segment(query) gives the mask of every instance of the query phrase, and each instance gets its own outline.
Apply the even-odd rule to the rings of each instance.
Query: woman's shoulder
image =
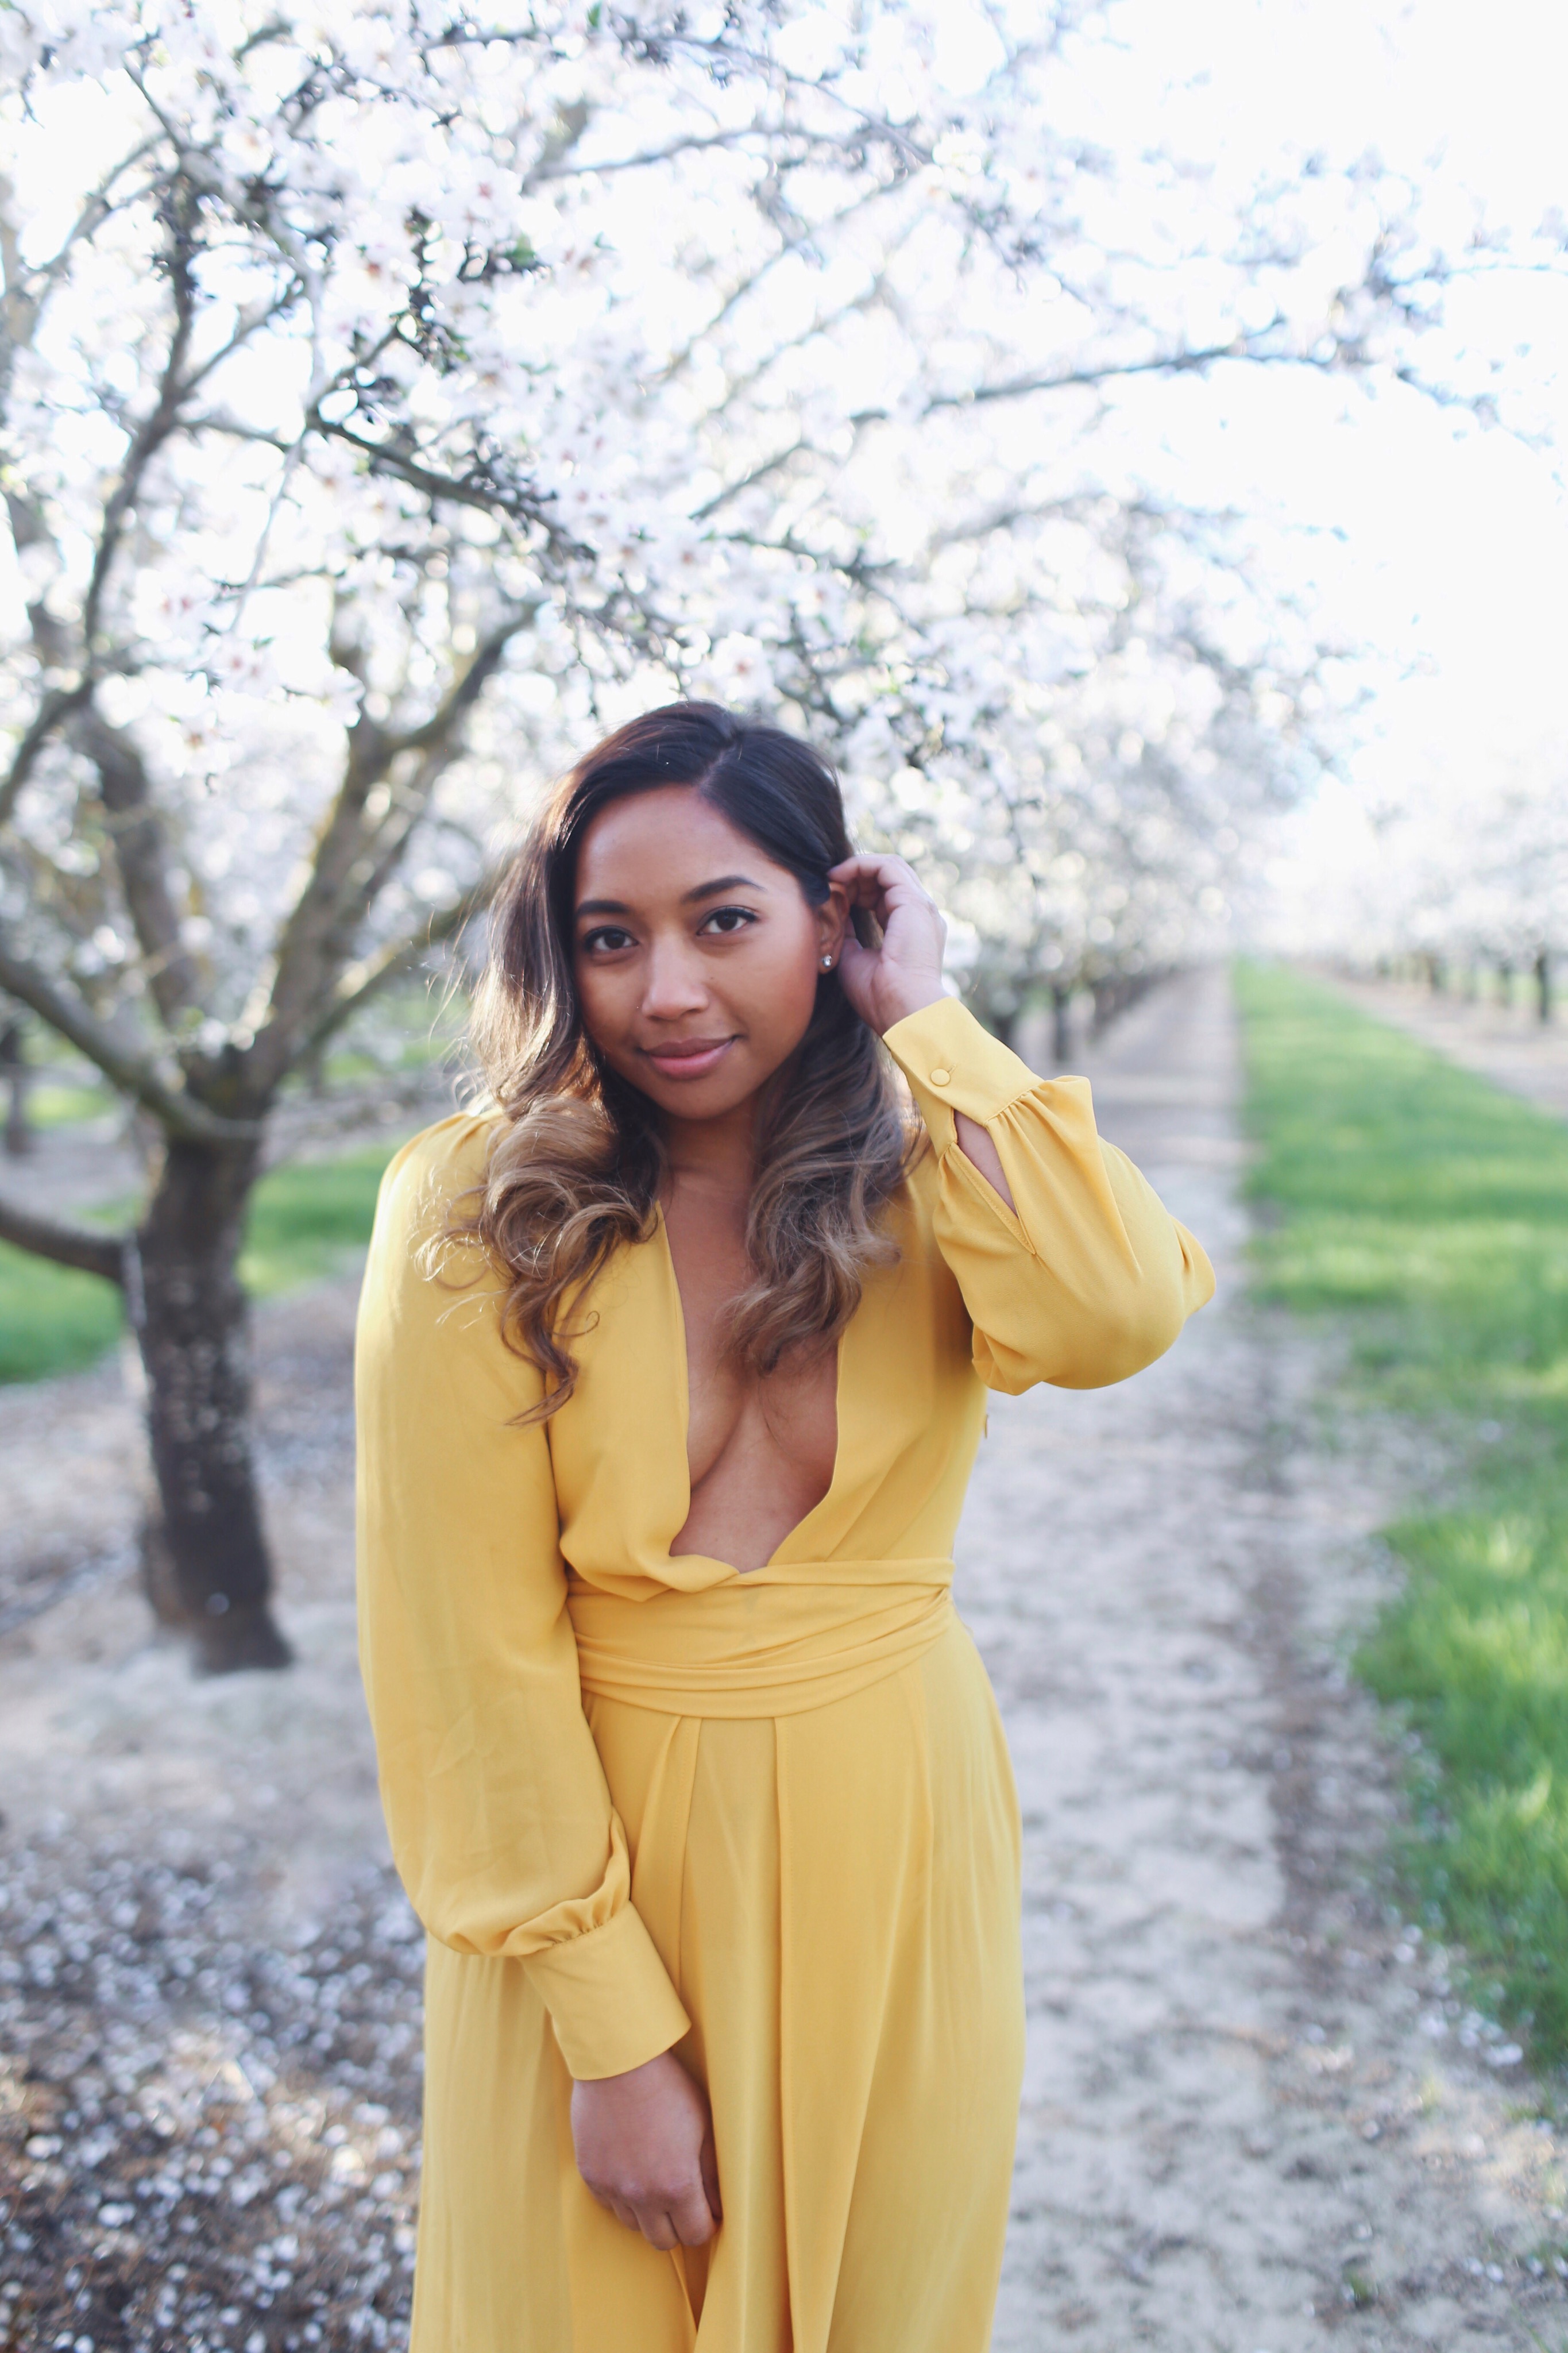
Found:
[[[413,1135],[394,1154],[384,1174],[380,1192],[381,1213],[409,1226],[446,1221],[455,1203],[483,1183],[493,1143],[503,1122],[500,1111],[482,1107],[452,1114]]]

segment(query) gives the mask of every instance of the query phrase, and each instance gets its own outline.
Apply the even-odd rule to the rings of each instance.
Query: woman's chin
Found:
[[[673,1077],[643,1068],[633,1082],[666,1116],[682,1121],[709,1122],[731,1116],[754,1102],[772,1072],[758,1071],[749,1060],[731,1055],[721,1058],[709,1071],[696,1075]]]

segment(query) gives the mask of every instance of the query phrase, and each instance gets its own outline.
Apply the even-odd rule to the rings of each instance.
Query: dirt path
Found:
[[[1121,1391],[997,1401],[962,1536],[960,1599],[985,1649],[1009,1722],[1024,1803],[1032,2052],[997,2352],[1289,2353],[1317,2346],[1561,2348],[1568,2340],[1559,2165],[1509,2052],[1458,2012],[1438,1956],[1403,1934],[1379,1897],[1374,1867],[1391,1808],[1386,1752],[1340,1659],[1385,1573],[1367,1534],[1418,1465],[1319,1443],[1309,1356],[1240,1299],[1232,1030],[1222,981],[1199,975],[1129,1014],[1092,1062],[1103,1125],[1137,1155],[1219,1260],[1225,1293],[1163,1365]],[[286,1573],[281,1608],[304,1662],[291,1675],[192,1685],[177,1651],[149,1641],[127,1565],[138,1458],[133,1408],[116,1366],[0,1398],[0,1583],[8,1577],[13,1629],[0,1640],[0,2175],[12,2184],[0,2270],[0,2344],[276,2353],[401,2341],[417,2154],[417,1942],[385,1862],[353,1652],[347,1392],[352,1286],[276,1303],[259,1325],[264,1478]]]
[[[1233,1024],[1223,978],[1204,974],[1173,987],[1127,1018],[1091,1065],[1102,1128],[1131,1151],[1216,1257],[1222,1292],[1161,1366],[1116,1391],[998,1400],[962,1536],[960,1599],[983,1642],[1007,1716],[1027,1825],[1026,1892],[1032,2050],[997,2353],[1074,2345],[1088,2353],[1291,2353],[1334,2340],[1363,2348],[1559,2347],[1568,2340],[1568,2305],[1551,2261],[1564,2239],[1554,2139],[1526,2118],[1516,2054],[1458,2010],[1439,1956],[1402,1934],[1377,1891],[1376,1861],[1390,1813],[1389,1759],[1368,1704],[1343,1674],[1344,1639],[1373,1603],[1384,1567],[1367,1535],[1409,1471],[1314,1444],[1310,1362],[1284,1328],[1259,1318],[1240,1295]]]

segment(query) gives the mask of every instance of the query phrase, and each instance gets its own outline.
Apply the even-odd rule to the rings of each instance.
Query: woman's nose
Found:
[[[672,1018],[701,1008],[707,1002],[708,990],[700,958],[685,942],[662,942],[655,941],[650,951],[643,999],[643,1011],[655,1018]]]

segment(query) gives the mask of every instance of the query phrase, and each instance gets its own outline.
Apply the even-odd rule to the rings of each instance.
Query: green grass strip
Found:
[[[377,1190],[387,1162],[404,1139],[400,1135],[327,1161],[290,1164],[269,1172],[257,1185],[238,1271],[252,1296],[262,1299],[344,1271],[369,1242]]]
[[[93,1275],[63,1268],[0,1242],[0,1382],[28,1381],[79,1368],[95,1360],[117,1338],[122,1321],[121,1295],[113,1286]]]
[[[1256,1245],[1259,1289],[1300,1313],[1349,1322],[1354,1386],[1381,1406],[1420,1416],[1451,1448],[1451,1494],[1385,1532],[1407,1575],[1359,1651],[1357,1669],[1382,1700],[1400,1705],[1421,1739],[1414,1782],[1415,1830],[1402,1845],[1401,1864],[1429,1920],[1468,1951],[1478,1994],[1527,2035],[1539,2060],[1568,2057],[1568,1126],[1348,1007],[1329,988],[1279,967],[1243,965],[1237,974],[1247,1078],[1247,1124],[1259,1150],[1249,1187],[1272,1217]]]
[[[240,1265],[241,1277],[253,1297],[263,1298],[344,1271],[368,1241],[378,1181],[401,1137],[381,1141],[331,1160],[288,1165],[265,1175],[255,1188]],[[0,1381],[26,1381],[80,1368],[114,1343],[121,1328],[122,1310],[119,1291],[105,1282],[0,1244]]]

